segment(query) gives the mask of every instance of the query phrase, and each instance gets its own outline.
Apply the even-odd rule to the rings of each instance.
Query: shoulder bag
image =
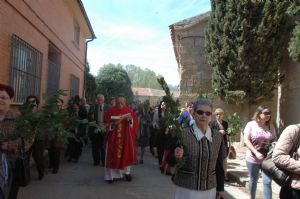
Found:
[[[26,186],[29,184],[30,180],[30,165],[27,157],[25,151],[25,147],[24,140],[22,137],[21,150],[20,154],[19,156],[15,162],[15,173],[17,182],[19,185],[20,186]]]
[[[277,167],[273,161],[272,158],[273,149],[271,149],[264,160],[263,161],[261,165],[261,168],[263,172],[275,181],[278,185],[283,186],[290,186],[291,180],[291,176],[292,176],[290,172],[281,168]],[[299,135],[300,133],[298,133],[298,143],[295,145],[294,146],[290,154],[293,154],[290,156],[297,160],[298,159],[297,154],[296,152],[299,146]]]

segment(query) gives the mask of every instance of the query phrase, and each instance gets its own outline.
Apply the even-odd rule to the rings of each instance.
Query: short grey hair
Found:
[[[208,106],[213,110],[213,107],[211,102],[209,102],[211,101],[205,98],[199,98],[201,99],[197,99],[194,103],[193,101],[193,110],[196,111],[197,111],[198,107],[203,105],[207,105]]]
[[[102,94],[97,94],[96,98],[103,97],[104,99],[104,95]]]

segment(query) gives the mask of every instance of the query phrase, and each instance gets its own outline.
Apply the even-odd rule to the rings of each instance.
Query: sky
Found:
[[[87,56],[92,75],[97,75],[101,66],[109,63],[126,65],[131,64],[152,70],[157,74],[163,75],[168,84],[179,85],[178,67],[174,53],[170,32],[169,25],[173,24],[184,19],[192,17],[210,10],[210,0],[82,0],[84,6],[97,38],[88,44],[88,52]]]

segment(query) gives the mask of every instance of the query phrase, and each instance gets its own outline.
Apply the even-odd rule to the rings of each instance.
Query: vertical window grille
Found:
[[[75,97],[73,96],[79,95],[79,78],[72,74],[71,73],[70,86],[70,97]]]
[[[40,96],[41,79],[42,61],[42,53],[20,38],[13,33],[11,41],[11,54],[10,81],[10,85],[14,88],[15,92],[14,102],[23,103],[28,95],[33,95]]]
[[[49,43],[48,50],[48,61],[47,80],[47,94],[48,96],[53,95],[58,89],[59,91],[60,74],[61,64],[60,66],[61,60],[61,51],[57,48],[53,44]]]

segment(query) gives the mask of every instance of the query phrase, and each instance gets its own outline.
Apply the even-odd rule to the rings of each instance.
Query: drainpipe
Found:
[[[93,38],[88,40],[84,43],[86,43],[85,50],[85,62],[84,71],[83,86],[83,90],[82,97],[85,97],[85,90],[86,84],[87,68],[87,62],[88,64],[87,60],[87,57],[88,43],[94,40],[95,38],[96,37],[91,37]]]

